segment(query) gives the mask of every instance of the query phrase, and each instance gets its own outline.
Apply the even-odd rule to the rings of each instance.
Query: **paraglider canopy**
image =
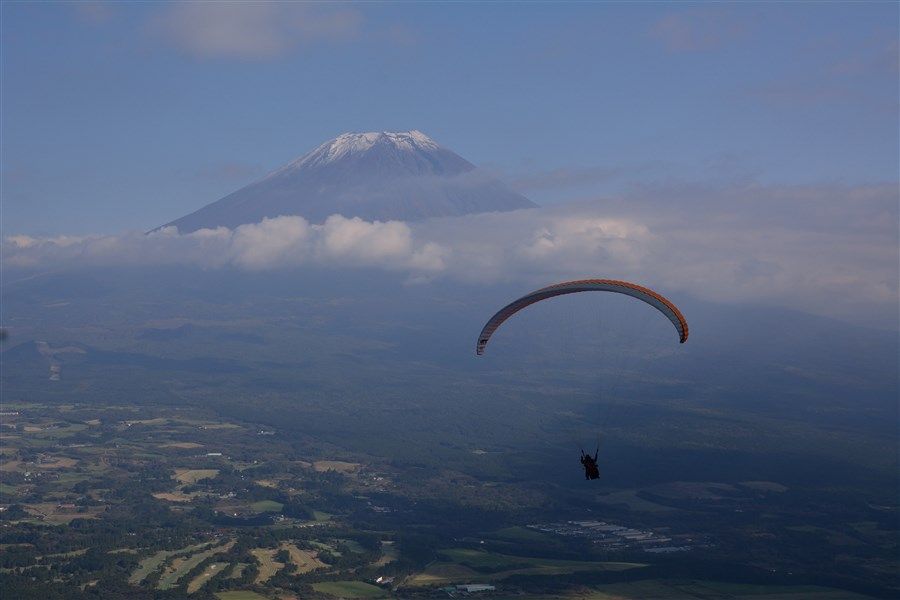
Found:
[[[479,335],[476,347],[476,355],[482,355],[490,338],[503,322],[521,310],[534,303],[558,296],[574,293],[590,291],[604,291],[624,294],[638,299],[652,306],[664,314],[676,328],[681,344],[687,340],[689,331],[687,322],[678,308],[663,296],[654,291],[636,284],[618,280],[600,279],[586,279],[559,283],[537,290],[518,299],[504,307],[489,319]]]

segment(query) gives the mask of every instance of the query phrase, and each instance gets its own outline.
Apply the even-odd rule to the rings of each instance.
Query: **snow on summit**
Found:
[[[345,133],[321,145],[309,153],[289,164],[290,168],[305,165],[320,164],[335,161],[349,154],[366,152],[379,144],[388,144],[399,150],[406,151],[426,151],[439,149],[439,145],[433,140],[422,132],[415,130],[405,132],[381,132]]]
[[[452,151],[441,146],[421,131],[411,130],[404,132],[380,132],[344,133],[279,168],[255,182],[168,224],[176,226],[182,233],[221,226],[232,228],[268,217],[299,215],[314,223],[320,223],[333,214],[379,221],[398,220],[411,221],[437,217],[512,210],[533,207],[533,203]]]

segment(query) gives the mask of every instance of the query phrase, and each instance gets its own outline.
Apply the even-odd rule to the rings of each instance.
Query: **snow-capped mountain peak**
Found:
[[[425,133],[415,130],[405,132],[379,132],[345,133],[321,145],[312,151],[289,164],[288,167],[294,167],[320,165],[336,161],[349,155],[367,152],[377,145],[387,145],[398,150],[411,152],[436,150],[441,147]]]
[[[221,226],[233,228],[242,224],[259,222],[263,218],[284,215],[300,215],[314,223],[320,223],[333,213],[370,220],[419,220],[428,218],[527,208],[534,204],[450,150],[441,146],[421,131],[412,130],[405,132],[380,132],[346,133],[320,145],[310,152],[274,171],[262,179],[169,224],[184,232]]]

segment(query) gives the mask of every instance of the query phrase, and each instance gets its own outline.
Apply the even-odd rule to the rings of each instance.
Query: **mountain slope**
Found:
[[[167,224],[176,226],[182,233],[220,226],[232,227],[283,215],[301,215],[316,224],[335,214],[372,220],[419,220],[429,218],[535,207],[532,202],[479,170],[475,166],[418,131],[398,133],[379,132],[343,134],[253,183],[195,212]]]

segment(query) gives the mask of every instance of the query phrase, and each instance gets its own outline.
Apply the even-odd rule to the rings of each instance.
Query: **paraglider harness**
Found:
[[[584,467],[585,471],[585,478],[589,480],[599,479],[600,476],[597,464],[597,460],[599,452],[599,446],[598,446],[593,456],[584,452],[583,447],[581,450],[581,456],[580,461]]]

